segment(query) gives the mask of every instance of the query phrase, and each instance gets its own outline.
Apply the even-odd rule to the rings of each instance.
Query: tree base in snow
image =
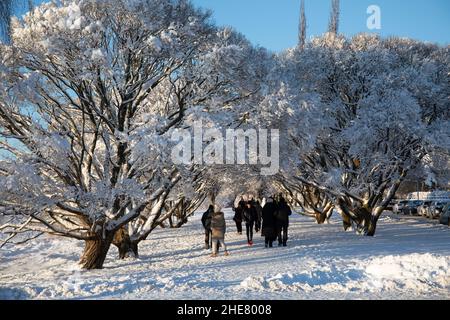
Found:
[[[79,262],[82,266],[83,269],[91,270],[92,269],[102,269],[105,260],[111,244],[111,240],[107,238],[105,239],[100,238],[93,240],[89,240],[85,241],[85,247],[81,258]]]

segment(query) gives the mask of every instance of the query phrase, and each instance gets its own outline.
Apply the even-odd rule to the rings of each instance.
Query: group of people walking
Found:
[[[263,209],[262,214],[262,234],[265,238],[265,247],[272,247],[275,240],[278,239],[278,246],[287,246],[288,234],[289,220],[289,216],[293,213],[290,207],[284,198],[281,196],[276,200],[273,198],[269,198],[266,203]]]
[[[292,213],[292,210],[281,194],[277,197],[269,197],[266,202],[263,208],[259,201],[252,199],[246,202],[242,197],[237,206],[233,209],[235,213],[233,219],[236,224],[238,234],[242,234],[243,229],[242,226],[245,222],[247,242],[249,246],[253,246],[253,228],[257,234],[260,230],[262,235],[265,239],[265,248],[273,247],[273,242],[278,240],[278,246],[287,246],[289,221],[289,217]],[[208,209],[202,216],[202,223],[205,230],[205,249],[212,249],[212,257],[216,257],[218,252],[219,245],[224,248],[225,255],[229,255],[224,239],[226,231],[226,226],[224,214],[218,205],[210,205]]]
[[[262,213],[263,209],[258,201],[252,199],[249,201],[245,201],[241,198],[236,208],[233,208],[235,214],[233,218],[236,224],[238,234],[242,234],[242,223],[245,223],[247,240],[249,246],[253,246],[253,228],[255,228],[256,234],[261,229]]]

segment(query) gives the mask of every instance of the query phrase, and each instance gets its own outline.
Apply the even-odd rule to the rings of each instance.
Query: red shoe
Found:
[[[253,245],[253,241],[248,241],[248,245],[251,246]]]

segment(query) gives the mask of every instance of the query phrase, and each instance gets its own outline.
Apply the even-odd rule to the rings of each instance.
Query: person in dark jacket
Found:
[[[265,247],[273,247],[273,242],[276,238],[276,227],[275,214],[277,210],[277,206],[274,202],[273,198],[268,198],[262,210],[262,234],[265,238]]]
[[[253,230],[254,224],[257,218],[257,214],[255,209],[251,204],[251,202],[248,202],[245,206],[243,212],[243,218],[246,224],[246,232],[248,244],[250,246],[254,245],[253,244]]]
[[[201,221],[203,226],[205,230],[205,249],[209,249],[212,245],[211,240],[212,242],[211,231],[211,224],[212,216],[214,212],[214,208],[211,204],[208,209],[205,213],[203,213]]]
[[[278,246],[287,246],[288,233],[289,221],[289,217],[292,213],[291,209],[285,199],[280,194],[278,202],[278,209],[276,213],[276,229],[278,241]]]
[[[259,201],[257,200],[258,201],[253,201],[253,205],[255,209],[257,215],[256,217],[255,226],[255,230],[258,234],[259,230],[261,230],[262,214],[262,210],[263,210],[261,206]]]
[[[242,229],[243,213],[244,203],[241,198],[241,200],[238,204],[238,206],[234,209],[235,213],[233,219],[235,222],[238,234],[242,235]]]

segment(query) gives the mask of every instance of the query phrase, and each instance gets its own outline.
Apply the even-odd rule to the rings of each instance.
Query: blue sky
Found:
[[[383,36],[394,35],[432,42],[436,42],[445,45],[450,44],[450,0],[341,0],[341,15],[340,32],[349,36],[361,32],[374,32],[367,29],[366,21],[369,16],[366,12],[369,5],[378,5],[381,10],[381,29],[379,33]],[[192,0],[196,5],[213,10],[213,17],[217,24],[231,26],[246,35],[248,39],[255,44],[263,46],[274,51],[279,51],[294,46],[297,40],[298,23],[300,0]],[[305,0],[308,25],[308,37],[323,34],[327,29],[331,0]],[[34,0],[38,3],[46,0]]]
[[[381,29],[379,33],[383,36],[394,35],[432,42],[436,42],[445,45],[450,44],[450,0],[341,0],[341,15],[340,32],[350,36],[360,32],[374,32],[367,29],[366,21],[369,16],[366,12],[369,5],[378,5],[381,10]],[[295,45],[297,40],[298,20],[300,4],[300,0],[192,0],[196,5],[214,10],[214,20],[220,25],[227,25],[232,26],[244,34],[254,43],[275,51],[282,50]],[[327,30],[331,0],[305,0],[308,29],[308,37],[321,34]]]

